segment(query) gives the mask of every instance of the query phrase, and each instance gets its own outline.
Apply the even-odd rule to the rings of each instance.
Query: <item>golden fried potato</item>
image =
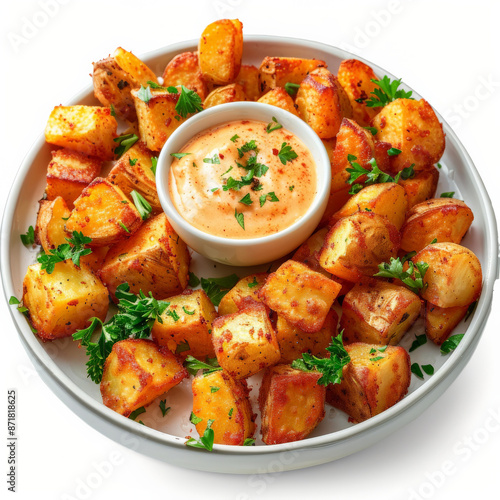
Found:
[[[343,368],[343,378],[342,383],[328,386],[326,396],[326,402],[348,414],[351,421],[361,422],[378,414],[389,408],[401,400],[407,392],[410,384],[411,375],[410,366],[410,357],[405,349],[399,346],[388,346],[381,353],[379,345],[360,343],[354,343],[344,346],[352,360]]]
[[[268,273],[256,273],[240,279],[236,284],[221,300],[218,307],[218,315],[225,315],[235,313],[245,306],[247,297],[249,297],[256,301],[260,302],[261,300],[258,295],[259,291],[264,284],[268,276]]]
[[[469,305],[479,297],[482,287],[482,274],[481,265],[475,254],[470,250],[460,245],[448,242],[429,245],[422,249],[411,259],[414,263],[423,262],[427,263],[429,267],[424,277],[424,283],[426,287],[421,293],[422,298],[437,306],[444,308]]]
[[[470,305],[458,306],[454,307],[442,308],[427,302],[425,309],[425,332],[427,337],[433,342],[438,345],[440,345],[449,337],[453,330],[465,316]]]
[[[309,73],[318,68],[327,68],[325,61],[313,59],[309,59],[290,57],[265,57],[260,66],[259,71],[259,82],[261,95],[263,95],[273,88],[279,87],[284,88],[287,83],[300,84]]]
[[[107,290],[102,283],[82,261],[79,268],[69,260],[55,264],[54,271],[50,274],[41,269],[41,264],[36,264],[29,266],[23,282],[23,304],[27,308],[32,325],[37,331],[37,335],[44,340],[50,340],[70,336],[78,330],[86,328],[90,319],[95,316],[104,321],[108,310],[109,303]]]
[[[228,374],[237,379],[249,377],[264,368],[276,364],[280,358],[279,348],[275,333],[268,317],[266,307],[262,304],[254,301],[247,303],[245,307],[236,313],[218,317],[213,321],[212,338],[216,356],[219,364]]]
[[[323,246],[318,255],[319,264],[334,275],[346,280],[356,283],[378,272],[378,264],[385,262],[396,256],[400,243],[399,231],[386,217],[367,211],[361,211],[339,220],[328,232]]]
[[[286,91],[286,90],[280,87],[275,87],[277,88],[272,89],[261,97],[258,101],[259,102],[275,106],[288,111],[298,117],[299,115],[293,100],[290,96]]]
[[[397,172],[414,164],[416,171],[438,162],[444,152],[445,144],[445,138],[442,126],[432,108],[425,100],[397,99],[382,108],[373,120],[372,124],[377,130],[376,139],[382,141],[390,143],[393,147],[403,151],[393,158],[393,168]]]
[[[138,294],[141,289],[147,295],[150,291],[156,299],[163,299],[181,293],[187,286],[190,260],[189,253],[186,245],[172,228],[165,215],[163,213],[149,219],[129,238],[111,247],[99,274],[101,278],[106,285],[114,301],[116,288],[122,283],[127,282],[132,293]]]
[[[182,85],[191,90],[195,91],[200,97],[203,102],[209,93],[208,87],[199,67],[198,56],[197,52],[185,52],[175,56],[167,65],[163,73],[163,86],[167,87],[170,86],[176,87]]]
[[[328,313],[321,329],[317,332],[309,333],[291,324],[282,316],[278,314],[276,325],[276,334],[280,350],[281,356],[279,363],[291,363],[296,359],[300,358],[303,353],[308,352],[314,355],[324,356],[325,350],[329,345],[332,337],[337,335],[338,314],[331,308]]]
[[[113,244],[133,234],[142,225],[142,219],[134,204],[130,202],[118,186],[111,184],[108,180],[98,177],[83,190],[81,195],[74,203],[74,208],[65,226],[66,231],[71,232],[76,231],[81,232],[86,236],[92,238],[91,246],[105,246]]]
[[[234,82],[240,84],[243,88],[248,100],[253,101],[258,100],[260,96],[259,83],[259,69],[252,65],[241,65],[240,71]]]
[[[213,320],[217,317],[217,312],[211,301],[203,290],[186,290],[180,295],[172,296],[165,299],[171,304],[161,316],[162,323],[156,320],[152,328],[152,339],[161,346],[166,346],[172,351],[184,357],[190,355],[204,360],[206,356],[215,357],[211,336]]]
[[[306,438],[324,418],[325,386],[316,383],[322,375],[317,372],[306,372],[292,368],[288,365],[279,365],[266,370],[259,393],[259,405],[262,419],[261,424],[262,440],[267,444],[276,444],[297,441]]]
[[[472,211],[463,201],[451,198],[438,198],[422,202],[414,206],[407,214],[407,218],[405,223],[401,230],[401,249],[407,252],[415,251],[419,251],[436,239],[439,242],[451,242],[459,244],[470,226],[474,218]]]
[[[322,328],[328,313],[341,288],[339,284],[299,262],[289,259],[267,278],[266,282],[259,292],[259,296],[263,302],[293,325],[309,333],[318,332]]]
[[[335,76],[325,68],[319,68],[307,74],[309,75],[303,80],[297,93],[296,100],[300,116],[310,125],[320,138],[325,139],[335,137],[339,131],[343,117],[351,118],[352,114],[352,109],[347,95]]]
[[[199,59],[199,65],[204,79],[216,85],[225,85],[234,82],[240,71],[243,47],[243,40],[242,23],[237,19],[232,20],[228,19],[221,19],[210,24],[206,27],[201,36],[198,49]]]
[[[323,245],[328,229],[326,227],[317,231],[304,242],[296,251],[292,257],[293,260],[301,262],[311,268],[312,270],[323,274],[328,278],[332,277],[331,273],[322,268],[319,263],[316,255]]]
[[[153,71],[149,67],[133,54],[120,47],[118,47],[112,56],[119,66],[121,68],[128,74],[133,83],[133,87],[137,88],[141,86],[148,86],[148,80],[158,84],[157,78]]]
[[[150,340],[144,339],[127,339],[116,342],[105,362],[100,388],[104,405],[127,417],[136,409],[150,404],[159,396],[163,394],[189,376],[187,371],[176,357],[165,347],[160,347]]]
[[[408,205],[408,210],[412,208],[415,205],[429,199],[434,198],[436,191],[439,178],[439,170],[432,166],[416,172],[414,176],[407,179],[400,178],[398,182],[404,188],[407,195]]]
[[[204,375],[198,375],[192,380],[193,402],[193,414],[202,420],[195,425],[200,436],[202,436],[209,420],[214,420],[211,428],[214,432],[214,444],[243,445],[246,439],[253,437],[255,430],[255,418],[249,398],[249,391],[245,380],[236,380],[223,371],[219,371]]]
[[[155,175],[152,170],[152,159],[156,154],[149,150],[143,142],[138,141],[125,153],[121,157],[114,165],[107,178],[111,183],[117,186],[132,200],[130,193],[135,190],[151,205],[154,214],[158,214],[163,212],[157,193],[156,186]]]
[[[339,328],[343,331],[343,339],[344,343],[362,342],[372,344],[385,345],[389,344],[394,345],[398,344],[404,334],[409,329],[419,316],[421,308],[421,302],[420,297],[405,287],[378,280],[372,280],[369,284],[357,284],[346,294],[342,304],[342,314]]]
[[[366,107],[365,101],[370,98],[373,91],[377,86],[371,80],[378,79],[371,67],[356,59],[349,59],[341,62],[338,72],[337,77],[349,98],[353,111],[353,119],[362,126],[368,126],[372,120],[381,108]]]
[[[217,87],[208,95],[203,104],[205,110],[206,109],[222,104],[234,102],[245,101],[247,100],[244,90],[243,86],[237,83],[233,83],[222,87]]]
[[[86,155],[93,156],[103,160],[112,160],[114,156],[114,151],[116,144],[113,140],[116,136],[117,124],[116,119],[111,116],[111,109],[97,106],[74,105],[76,106],[55,106],[49,117],[45,130],[45,138],[48,143],[77,151]]]
[[[36,239],[43,248],[46,253],[62,244],[67,243],[66,238],[70,237],[64,230],[66,219],[69,219],[70,211],[64,199],[60,196],[52,200],[40,200],[35,229],[35,233]]]
[[[66,149],[52,151],[52,159],[47,168],[47,179],[46,194],[48,200],[53,200],[59,196],[63,197],[69,209],[73,209],[73,203],[80,195],[83,190],[92,180],[100,175],[102,165],[102,161],[97,158],[93,158],[78,152]]]

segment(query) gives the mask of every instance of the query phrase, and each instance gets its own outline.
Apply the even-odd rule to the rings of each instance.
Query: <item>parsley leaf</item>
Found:
[[[274,117],[272,117],[272,122],[267,125],[266,130],[267,133],[271,133],[271,132],[282,128],[283,127],[282,125],[278,123],[277,119]]]
[[[255,151],[257,154],[258,150],[255,140],[251,140],[243,145],[241,148],[237,148],[238,152],[239,158],[243,158],[244,154],[250,151]]]
[[[180,159],[188,155],[193,154],[191,153],[171,153],[170,155],[175,158],[178,159]]]
[[[190,422],[194,424],[195,425],[203,421],[203,419],[202,418],[197,416],[197,415],[193,413],[195,412],[191,412],[190,418]]]
[[[143,405],[142,407],[135,409],[137,410],[132,411],[128,418],[132,420],[136,420],[137,416],[138,416],[141,414],[146,412],[146,410]]]
[[[188,285],[193,288],[199,285],[200,284],[200,280],[193,272],[189,272],[189,278]]]
[[[139,193],[134,190],[130,193],[138,211],[141,216],[142,220],[146,220],[150,216],[152,212],[152,208],[148,201]]]
[[[239,200],[239,203],[241,203],[248,206],[252,204],[253,202],[253,200],[251,198],[250,193],[247,193],[243,198]]]
[[[300,87],[300,84],[293,83],[291,82],[287,82],[284,87],[285,90],[290,96],[294,96],[297,92]]]
[[[153,98],[153,96],[151,92],[150,86],[148,85],[145,87],[141,86],[136,96],[144,102],[147,103]]]
[[[349,154],[347,158],[351,166],[345,170],[350,174],[350,176],[346,183],[351,184],[352,188],[349,190],[349,194],[355,194],[363,188],[363,185],[358,183],[354,184],[358,179],[360,177],[366,175],[367,178],[364,182],[365,185],[370,185],[380,183],[392,182],[397,183],[401,175],[400,171],[395,178],[380,170],[374,157],[368,163],[372,166],[371,170],[366,169],[356,162],[357,157]]]
[[[376,277],[393,278],[401,280],[410,290],[417,294],[422,290],[426,288],[426,284],[424,284],[423,279],[428,269],[429,265],[424,262],[413,263],[410,259],[408,262],[409,267],[408,267],[407,271],[403,271],[403,263],[399,257],[395,259],[396,258],[390,257],[390,263],[385,262],[378,265],[379,272],[373,275]]]
[[[230,289],[234,287],[239,280],[239,278],[236,274],[232,274],[222,278],[201,278],[201,288],[205,291],[212,302],[215,306],[219,305],[220,301],[226,294]]]
[[[181,85],[181,92],[177,103],[175,109],[181,117],[186,118],[188,114],[193,114],[203,110],[202,102],[200,96],[193,90],[188,89],[183,85]]]
[[[166,407],[166,399],[160,401],[159,406],[162,413],[162,415],[164,418],[171,409],[171,407]]]
[[[242,212],[238,213],[237,210],[237,209],[235,209],[235,213],[234,215],[239,225],[245,230],[244,219],[244,215]]]
[[[151,169],[154,175],[156,175],[157,164],[158,162],[158,157],[151,157],[151,160],[152,164]]]
[[[382,107],[398,98],[412,99],[412,91],[406,91],[398,88],[401,84],[401,79],[391,81],[389,77],[386,74],[381,80],[371,79],[371,82],[375,83],[380,88],[376,88],[370,93],[374,95],[366,100],[365,103],[367,107]]]
[[[441,346],[440,350],[441,354],[447,354],[456,349],[461,341],[464,335],[465,334],[457,334],[451,336],[446,340],[445,340]]]
[[[218,154],[216,153],[210,158],[204,158],[203,161],[204,163],[211,164],[220,164],[220,158]]]
[[[283,165],[286,165],[287,161],[291,161],[299,156],[297,154],[292,148],[292,147],[285,142],[283,142],[280,150],[278,153],[278,157]]]
[[[236,133],[235,135],[234,135],[229,139],[234,143],[238,138],[239,140],[239,137]]]
[[[279,200],[277,196],[276,196],[274,192],[269,192],[269,193],[261,195],[259,198],[260,203],[260,207],[262,207],[268,199],[271,202],[278,202]]]
[[[396,148],[392,147],[386,153],[390,156],[396,156],[400,154],[401,154],[402,151]]]
[[[26,233],[20,235],[20,238],[23,244],[24,245],[28,247],[29,246],[33,246],[35,242],[35,235],[33,226],[30,225]]]
[[[193,438],[188,439],[185,444],[188,446],[204,449],[208,451],[212,451],[214,442],[214,432],[211,426],[215,420],[212,419],[207,420],[207,425],[203,435],[197,441]]]
[[[191,375],[196,375],[199,370],[203,370],[203,375],[208,375],[211,373],[222,370],[222,369],[218,364],[216,358],[208,359],[207,358],[207,362],[203,362],[197,359],[190,355],[188,355],[184,362],[184,366]]]
[[[441,193],[440,197],[443,198],[453,198],[455,194],[454,190],[453,192],[445,192]]]
[[[118,137],[112,140],[120,145],[115,148],[114,153],[117,157],[121,156],[133,146],[140,138],[135,134],[131,133]]]
[[[427,337],[424,333],[420,335],[415,335],[415,339],[412,344],[409,350],[410,353],[419,347],[427,343]]]

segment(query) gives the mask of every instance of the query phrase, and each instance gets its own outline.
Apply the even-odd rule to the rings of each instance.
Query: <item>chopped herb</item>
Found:
[[[170,93],[172,93],[177,94],[178,92],[177,88],[172,86],[166,87],[160,85],[155,82],[151,81],[147,81],[147,83],[151,88],[152,89],[166,90]]]
[[[267,125],[266,130],[267,133],[271,133],[271,132],[282,128],[283,127],[282,125],[278,123],[277,119],[274,117],[272,117],[272,122]]]
[[[196,310],[191,311],[187,310],[185,306],[183,306],[183,309],[182,307],[184,313],[188,315],[194,315],[195,311]]]
[[[433,375],[434,373],[434,368],[432,365],[428,364],[429,365],[421,365],[421,367],[426,374],[429,375]]]
[[[404,180],[406,180],[415,176],[414,168],[414,164],[413,164],[409,167],[403,168],[403,170],[401,172],[401,178]]]
[[[222,370],[222,369],[218,364],[216,358],[208,359],[207,358],[207,362],[203,362],[197,359],[190,355],[188,355],[184,362],[184,366],[191,375],[196,375],[199,370],[203,370],[203,375],[208,375],[211,373]]]
[[[355,194],[360,191],[363,187],[361,184],[352,184],[361,176],[366,175],[367,178],[364,183],[366,185],[370,185],[378,183],[383,183],[392,182],[397,183],[401,175],[401,172],[394,177],[380,170],[374,157],[368,162],[372,168],[371,170],[366,169],[356,162],[357,157],[349,154],[347,157],[349,164],[350,162],[351,167],[345,170],[350,174],[350,178],[346,182],[352,186],[348,194]]]
[[[294,96],[297,92],[300,87],[300,84],[293,83],[291,82],[287,82],[284,87],[285,90],[290,96]]]
[[[185,341],[180,343],[176,346],[175,353],[178,354],[190,350],[189,342]]]
[[[461,341],[464,335],[465,334],[457,334],[451,336],[446,340],[445,340],[441,346],[440,350],[441,354],[447,354],[456,349]]]
[[[112,103],[110,105],[110,109],[111,111],[110,112],[111,116],[115,117],[117,116],[115,110],[115,109]]]
[[[400,154],[401,154],[402,151],[396,148],[392,147],[386,153],[390,156],[396,156]]]
[[[208,451],[212,451],[213,447],[214,439],[214,432],[211,426],[215,420],[209,419],[207,422],[207,426],[205,430],[203,435],[197,441],[193,438],[188,439],[185,444],[188,446],[204,449]]]
[[[140,138],[135,134],[131,133],[117,137],[113,141],[119,144],[114,150],[114,154],[118,157],[122,156],[125,152],[129,150]]]
[[[216,188],[212,188],[210,191],[213,193],[217,192],[220,188],[218,187],[214,187]]]
[[[464,322],[467,322],[468,320],[474,312],[477,306],[478,302],[477,300],[470,304],[466,312],[466,314],[464,318]]]
[[[287,162],[292,160],[298,157],[297,153],[291,149],[293,148],[285,142],[283,142],[280,150],[278,153],[278,157],[283,165],[286,165]]]
[[[234,215],[238,223],[242,228],[244,230],[245,230],[244,219],[244,214],[240,212],[239,214],[237,211],[237,209],[235,209],[235,213]]]
[[[139,408],[133,411],[128,418],[132,420],[136,420],[137,416],[138,416],[141,414],[146,412],[146,410],[143,405],[142,407]]]
[[[137,164],[138,159],[136,157],[135,159],[129,158],[129,162],[130,166],[135,166],[136,162]]]
[[[214,386],[210,386],[211,393],[214,393],[220,390],[220,387]]]
[[[193,160],[192,164],[193,168],[197,168],[197,165]]]
[[[247,284],[249,285],[246,285],[250,288],[253,288],[259,285],[258,281],[257,280],[256,276],[254,276],[253,281]]]
[[[153,98],[153,96],[151,92],[150,86],[148,85],[145,87],[141,86],[136,96],[144,102],[147,103]]]
[[[411,372],[415,374],[418,377],[422,379],[424,378],[422,371],[418,363],[413,363],[411,366]]]
[[[255,439],[253,438],[246,438],[244,441],[243,446],[253,446],[255,443]]]
[[[15,296],[11,296],[9,300],[9,305],[17,305],[21,303]]]
[[[437,238],[434,238],[430,243],[431,244],[433,244],[437,243],[438,239],[437,241]]]
[[[26,233],[20,235],[20,238],[24,246],[33,246],[35,242],[35,234],[33,226],[30,225]]]
[[[259,197],[260,205],[261,208],[265,203],[268,199],[271,202],[278,202],[279,200],[275,194],[274,192],[270,192]]]
[[[190,422],[196,425],[204,420],[193,413],[195,412],[191,412],[190,418]]]
[[[203,161],[204,163],[211,164],[220,164],[220,159],[218,154],[216,153],[210,158],[204,158]]]
[[[199,285],[200,284],[200,280],[193,272],[189,272],[189,278],[188,285],[193,288]]]
[[[239,137],[236,133],[235,135],[230,138],[230,140],[234,143],[238,138],[239,140]]]
[[[139,193],[134,190],[130,193],[134,203],[138,211],[141,216],[142,220],[146,220],[150,216],[152,212],[152,208],[148,201]]]
[[[376,361],[380,361],[378,360],[384,359],[384,356],[378,356],[376,357],[370,358],[370,361],[374,362]]]
[[[429,265],[424,262],[413,263],[412,260],[408,261],[409,266],[407,271],[403,271],[403,264],[400,258],[396,258],[390,257],[390,263],[385,262],[378,265],[379,272],[373,275],[376,277],[395,278],[400,280],[413,292],[418,294],[420,290],[426,289],[426,284],[422,281],[428,269]]]
[[[243,145],[241,148],[237,148],[239,156],[239,158],[243,158],[244,154],[250,151],[255,151],[257,154],[258,150],[255,140],[251,140]]]
[[[441,193],[440,197],[443,198],[453,198],[455,194],[454,190],[453,192],[445,192]]]
[[[367,130],[374,136],[376,135],[378,131],[377,128],[368,126],[364,127],[363,128]]]
[[[171,409],[171,407],[166,407],[166,399],[160,401],[159,406],[162,413],[162,415],[164,418]]]
[[[437,168],[441,169],[442,167],[443,166],[439,163],[437,163]]]
[[[183,85],[181,85],[181,92],[177,103],[175,109],[182,118],[186,118],[188,114],[192,114],[203,110],[202,102],[200,96],[193,90],[188,89]]]
[[[398,98],[412,99],[412,91],[406,91],[398,88],[401,84],[401,79],[391,81],[389,77],[386,74],[381,80],[371,79],[371,82],[375,83],[380,88],[376,88],[370,93],[374,95],[366,100],[365,103],[367,107],[382,107]]]
[[[156,175],[156,171],[157,167],[158,157],[151,157],[151,160],[152,164],[151,169],[154,175]]]
[[[253,202],[253,200],[251,198],[250,193],[247,193],[243,198],[239,200],[239,203],[241,203],[248,206],[252,204]]]
[[[427,337],[424,333],[420,335],[415,335],[415,339],[412,344],[409,350],[409,352],[411,352],[415,350],[419,347],[427,343]]]
[[[228,413],[229,418],[231,418],[234,411],[234,408],[231,408]]]
[[[294,190],[295,186],[294,185],[290,185],[292,186],[289,186],[289,190],[292,192]]]
[[[170,309],[165,313],[173,319],[175,323],[176,322],[180,319],[180,317],[177,312],[173,309]]]
[[[239,278],[236,274],[232,274],[222,278],[201,278],[201,288],[205,291],[212,302],[215,306],[219,305],[220,301],[226,294],[230,289],[234,287],[239,280]]]
[[[233,171],[233,167],[232,165],[229,169],[222,174],[221,173],[221,177],[225,175],[231,171],[232,169]]]
[[[171,153],[171,156],[176,158],[179,159],[180,159],[188,155],[193,154],[191,153]]]
[[[122,221],[119,221],[118,223],[122,229],[124,229],[129,235],[130,233],[130,231]]]

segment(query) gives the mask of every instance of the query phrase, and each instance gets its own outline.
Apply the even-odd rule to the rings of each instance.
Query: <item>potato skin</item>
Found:
[[[277,88],[272,89],[260,98],[259,97],[258,102],[272,105],[288,111],[298,117],[299,115],[293,100],[290,96],[286,91],[286,90],[280,87],[275,87]]]
[[[241,279],[221,300],[218,307],[218,314],[221,316],[238,312],[240,309],[244,308],[247,301],[248,296],[259,303],[261,300],[258,295],[259,291],[265,283],[269,273],[258,273],[247,276]]]
[[[243,65],[242,63],[240,71],[234,82],[240,84],[243,88],[248,100],[253,101],[258,100],[260,96],[259,83],[259,72],[258,68],[252,65]]]
[[[100,388],[104,405],[127,418],[136,409],[147,405],[189,376],[187,371],[179,360],[165,347],[160,347],[150,340],[144,339],[126,339],[115,343],[110,354],[105,361]]]
[[[408,205],[408,210],[417,204],[432,198],[434,198],[436,191],[439,178],[439,170],[432,165],[417,172],[416,172],[414,176],[408,179],[404,179],[400,178],[398,182],[404,188],[407,195]]]
[[[118,47],[113,54],[113,58],[117,63],[129,76],[134,83],[134,88],[138,88],[142,85],[144,87],[148,85],[148,80],[158,84],[157,77],[151,69],[143,62],[133,54],[131,52],[127,51],[121,47]]]
[[[297,249],[292,257],[293,260],[301,262],[309,267],[314,271],[318,272],[324,275],[328,278],[332,278],[331,274],[320,266],[316,255],[323,245],[326,235],[328,232],[328,228],[324,227],[314,233]]]
[[[255,425],[254,421],[256,416],[253,412],[249,398],[249,390],[245,380],[235,380],[222,370],[206,375],[198,375],[192,380],[193,402],[193,413],[204,420],[195,425],[200,436],[203,434],[209,419],[213,419],[214,444],[243,445],[246,439],[254,437]]]
[[[459,244],[472,223],[474,217],[472,211],[463,201],[451,198],[439,198],[426,201],[416,205],[407,213],[407,218],[405,223],[401,230],[401,249],[407,252],[419,251],[436,239],[439,242],[451,242]]]
[[[203,104],[204,110],[221,104],[242,101],[246,101],[247,100],[243,86],[237,83],[233,83],[222,87],[217,87],[208,95]]]
[[[438,345],[440,345],[449,337],[453,330],[465,316],[469,307],[469,305],[444,308],[439,307],[427,301],[425,309],[425,332],[427,337],[433,342]]]
[[[43,248],[46,253],[54,249],[59,245],[67,243],[66,239],[70,236],[64,231],[65,220],[70,216],[70,211],[64,199],[60,196],[52,200],[39,200],[39,208],[35,230],[35,236],[37,241]]]

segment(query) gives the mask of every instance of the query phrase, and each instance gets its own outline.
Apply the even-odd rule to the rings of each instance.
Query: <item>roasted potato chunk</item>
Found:
[[[134,83],[134,87],[147,86],[149,81],[156,83],[158,83],[157,77],[149,67],[133,54],[118,46],[113,55],[113,58],[122,69],[127,73]]]
[[[178,86],[183,85],[187,88],[196,92],[200,97],[203,102],[209,93],[207,84],[203,76],[199,66],[197,53],[193,52],[184,52],[174,57],[167,65],[163,73],[163,86]]]
[[[70,336],[78,330],[86,328],[90,318],[97,317],[104,321],[109,307],[108,293],[101,281],[93,274],[89,267],[82,262],[79,268],[69,260],[55,264],[54,271],[50,274],[41,269],[41,264],[36,264],[29,266],[23,282],[23,304],[28,310],[29,316],[33,326],[37,331],[37,335],[43,340],[50,340]]]
[[[302,82],[296,96],[296,103],[301,117],[310,125],[320,138],[326,139],[335,137],[339,131],[343,117],[351,118],[352,114],[352,109],[347,95],[335,76],[325,68],[318,68],[310,73]]]
[[[152,170],[152,160],[156,155],[146,147],[143,142],[138,141],[124,154],[120,158],[109,173],[107,178],[111,183],[116,185],[131,199],[130,193],[135,190],[151,205],[154,214],[158,214],[163,212],[157,193],[156,186],[155,176]]]
[[[247,276],[241,279],[221,300],[218,307],[218,312],[221,316],[237,312],[244,307],[247,301],[246,299],[249,297],[256,301],[260,302],[261,300],[258,295],[259,291],[264,284],[268,276],[268,273],[258,273]]]
[[[46,253],[62,244],[67,243],[68,234],[64,231],[65,223],[65,219],[69,218],[70,211],[64,199],[60,196],[52,200],[40,200],[39,205],[40,205],[37,217],[35,232],[36,239],[41,245]]]
[[[382,108],[373,120],[372,124],[377,130],[376,139],[382,141],[390,143],[393,147],[398,149],[402,152],[393,158],[393,168],[397,172],[414,164],[416,171],[438,162],[444,152],[445,144],[445,138],[442,126],[432,108],[425,100],[397,99]]]
[[[221,104],[234,102],[243,101],[247,100],[245,95],[244,88],[240,84],[234,83],[221,87],[217,87],[208,95],[203,104],[205,110],[206,109]]]
[[[381,353],[379,345],[360,343],[355,343],[344,346],[352,360],[343,368],[342,383],[328,386],[326,396],[326,402],[348,414],[351,420],[355,422],[361,422],[378,414],[389,408],[401,400],[407,392],[410,384],[411,375],[410,366],[410,358],[406,350],[399,346],[388,346]]]
[[[378,264],[387,261],[396,256],[400,243],[400,235],[396,227],[388,221],[386,217],[370,212],[364,211],[355,213],[338,221],[328,232],[323,246],[318,255],[319,264],[334,275],[346,280],[356,283],[361,280],[378,272]]]
[[[255,430],[255,419],[249,398],[249,391],[245,380],[236,380],[223,371],[219,371],[204,375],[198,375],[192,380],[193,402],[193,414],[202,420],[195,425],[200,437],[204,433],[208,420],[213,420],[212,428],[214,432],[214,444],[243,445],[246,439],[253,437]]]
[[[160,214],[145,222],[139,230],[128,239],[111,247],[99,274],[114,301],[116,288],[122,283],[127,282],[132,293],[138,294],[141,289],[147,295],[150,291],[156,299],[162,299],[181,293],[187,285],[190,259],[186,244],[182,241],[173,229],[164,214]]]
[[[469,307],[468,305],[445,308],[438,307],[427,301],[425,309],[425,332],[427,337],[433,342],[438,345],[440,345],[449,337],[453,330],[465,316]]]
[[[142,219],[134,204],[129,201],[120,188],[112,184],[108,180],[98,177],[82,191],[81,195],[74,203],[74,208],[65,226],[66,230],[70,232],[77,231],[81,232],[86,236],[92,238],[91,246],[105,246],[113,244],[133,234],[142,225]]]
[[[273,88],[279,87],[284,88],[287,83],[300,84],[309,73],[318,68],[327,68],[325,61],[313,59],[308,59],[289,57],[265,57],[260,66],[259,71],[260,94],[263,95]]]
[[[168,138],[179,125],[183,123],[186,119],[181,117],[175,108],[179,99],[180,93],[171,93],[163,89],[151,89],[151,97],[148,102],[143,101],[138,95],[138,91],[134,90],[131,92],[135,105],[138,118],[138,123],[140,138],[146,145],[146,147],[153,151],[160,151]]]
[[[362,126],[368,126],[380,109],[366,106],[365,101],[371,97],[371,94],[377,85],[370,80],[374,79],[378,79],[371,67],[356,59],[349,59],[341,62],[338,72],[337,77],[349,98],[353,111],[353,118]]]
[[[116,119],[111,116],[111,109],[97,106],[74,105],[76,106],[55,106],[50,115],[45,130],[45,138],[48,143],[77,151],[86,155],[97,157],[103,160],[112,160],[114,156],[114,151],[116,144],[113,140],[116,136],[117,124]]]
[[[213,358],[215,355],[211,336],[213,320],[217,317],[217,312],[211,301],[203,290],[187,290],[182,294],[167,298],[170,305],[161,317],[162,322],[155,321],[152,330],[152,339],[162,346],[166,346],[172,351],[184,357],[188,355],[203,359],[208,356]]]
[[[470,250],[458,244],[446,242],[428,245],[417,253],[411,260],[415,263],[420,262],[428,263],[429,267],[423,279],[426,287],[421,293],[422,298],[437,306],[444,308],[469,305],[479,297],[482,287],[482,274],[481,265],[475,254]]]
[[[240,71],[236,78],[235,82],[241,85],[248,100],[253,101],[258,100],[260,96],[259,83],[259,72],[258,68],[252,65],[241,65]]]
[[[291,324],[309,333],[318,332],[322,328],[328,313],[341,288],[339,284],[299,262],[288,260],[266,279],[266,283],[259,292],[259,296],[264,303],[283,317]]]
[[[52,150],[52,159],[47,168],[47,179],[46,194],[48,200],[53,200],[59,196],[63,197],[69,209],[73,209],[73,203],[80,195],[83,190],[92,180],[100,175],[102,164],[101,160],[68,149]]]
[[[404,188],[407,195],[408,205],[408,210],[412,208],[415,205],[429,199],[434,198],[436,191],[439,178],[439,171],[433,166],[429,166],[429,167],[415,173],[415,175],[407,179],[400,178],[398,182]]]
[[[317,254],[323,245],[328,229],[329,228],[322,228],[314,233],[297,249],[292,258],[295,261],[301,262],[309,267],[314,271],[319,272],[329,278],[333,277],[330,273],[321,267],[317,259]]]
[[[321,329],[317,332],[309,333],[291,324],[278,314],[276,325],[276,333],[281,355],[280,363],[291,363],[296,359],[301,358],[302,353],[309,353],[322,356],[325,354],[325,350],[329,345],[333,336],[337,335],[338,314],[331,308],[328,313]]]
[[[262,419],[261,424],[262,440],[267,444],[273,444],[286,443],[301,440],[308,436],[321,421],[324,417],[325,387],[317,383],[322,374],[315,372],[306,372],[294,369],[287,365],[279,365],[266,370],[259,393],[259,405]]]
[[[127,417],[136,409],[147,405],[189,376],[187,371],[176,357],[165,347],[160,347],[150,340],[144,339],[127,339],[116,342],[105,362],[100,388],[104,405]]]
[[[299,116],[296,107],[293,100],[290,96],[286,91],[286,90],[280,87],[275,87],[277,88],[272,89],[260,98],[258,101],[259,102],[275,106],[283,109],[290,112],[296,116]]]
[[[276,364],[280,358],[279,348],[275,333],[268,317],[266,309],[263,304],[257,302],[247,303],[245,307],[236,313],[218,317],[213,321],[212,340],[219,365],[233,377],[239,379],[249,377],[264,368]]]
[[[240,72],[243,47],[243,34],[242,30],[243,26],[239,20],[222,19],[209,24],[202,33],[199,43],[198,51],[199,57],[199,65],[204,78],[209,82],[218,85],[226,85],[234,81]]]
[[[401,230],[401,249],[407,252],[414,251],[419,251],[436,239],[439,242],[450,242],[459,244],[470,226],[474,218],[472,211],[463,201],[451,198],[439,198],[428,200],[416,205],[407,213],[407,218],[405,223]]]
[[[405,287],[378,280],[372,280],[369,284],[357,284],[346,294],[342,304],[342,314],[339,328],[343,331],[343,339],[344,343],[362,342],[372,344],[385,345],[389,344],[394,345],[398,344],[402,337],[419,316],[421,308],[420,297]]]

